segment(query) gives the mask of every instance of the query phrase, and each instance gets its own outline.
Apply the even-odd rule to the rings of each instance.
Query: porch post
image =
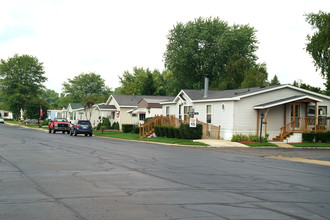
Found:
[[[317,103],[315,100],[315,134],[317,131],[317,124],[318,112]]]
[[[293,123],[294,121],[293,126],[293,132],[295,132],[295,106],[296,108],[295,103],[294,101],[293,106],[293,113],[292,111],[293,117]]]
[[[286,104],[284,104],[284,126],[286,125]],[[284,127],[284,133],[285,131],[286,133],[286,127]]]
[[[257,125],[256,136],[259,136],[259,109],[257,109]]]
[[[269,108],[265,109],[265,139],[267,135],[267,117],[269,109],[267,109]]]
[[[307,114],[308,108],[308,104],[306,101],[305,106],[305,132],[307,132]]]

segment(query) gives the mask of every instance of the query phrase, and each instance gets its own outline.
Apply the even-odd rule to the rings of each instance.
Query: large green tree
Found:
[[[325,85],[327,90],[327,93],[330,94],[330,13],[319,11],[319,13],[312,13],[306,14],[306,21],[313,27],[314,31],[312,35],[307,35],[308,42],[306,46],[306,50],[313,58],[316,69],[321,71],[321,75],[323,76],[326,81]]]
[[[230,26],[227,22],[222,21],[218,18],[199,18],[187,23],[178,23],[170,31],[168,35],[168,42],[166,52],[164,53],[165,67],[173,73],[173,83],[178,90],[183,89],[203,89],[204,75],[209,73],[211,82],[210,87],[218,89],[222,86],[222,82],[225,78],[226,66],[231,57],[235,54],[245,59],[245,62],[250,66],[254,66],[257,59],[255,52],[257,48],[256,30],[248,25],[234,25]]]
[[[91,106],[97,103],[102,103],[106,101],[111,93],[111,89],[105,85],[105,80],[99,75],[95,73],[91,72],[92,73],[83,73],[77,76],[76,75],[73,79],[69,79],[63,83],[63,87],[62,90],[63,94],[66,98],[65,99],[71,102],[75,102],[82,103],[85,109],[85,113],[87,118],[91,118],[91,112],[88,112]]]
[[[16,119],[18,119],[19,113],[21,108],[24,109],[29,102],[36,97],[38,97],[42,88],[45,87],[41,84],[47,80],[47,79],[44,75],[43,63],[39,62],[37,58],[29,55],[21,55],[15,54],[14,56],[9,58],[6,60],[1,59],[0,66],[0,84],[1,94],[4,102],[8,109],[14,112]]]
[[[55,91],[50,89],[46,89],[46,88],[42,90],[41,94],[41,98],[47,103],[48,103],[49,108],[53,109],[57,109],[60,108],[59,101],[60,103],[60,98],[58,93]]]
[[[123,75],[119,77],[121,85],[120,92],[122,94],[148,95],[166,95],[165,81],[163,77],[163,74],[161,73],[157,70],[152,71],[147,68],[147,69],[135,67],[133,69],[133,73],[128,72],[130,71],[125,71]]]

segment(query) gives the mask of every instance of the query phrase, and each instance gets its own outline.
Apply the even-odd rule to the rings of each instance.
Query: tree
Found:
[[[263,64],[259,64],[256,66],[251,68],[247,71],[245,75],[244,80],[241,85],[241,88],[257,87],[266,86],[268,83],[267,78],[268,80],[268,75],[266,65],[264,62]]]
[[[133,69],[133,73],[128,72],[130,71],[125,71],[123,75],[119,78],[121,84],[120,91],[121,94],[125,94],[146,95],[166,95],[165,84],[165,82],[162,74],[157,70],[155,70],[151,72],[147,67],[147,69],[135,67]]]
[[[88,115],[88,110],[96,103],[101,103],[105,102],[111,93],[111,90],[105,84],[105,80],[101,78],[101,76],[95,73],[91,72],[92,73],[83,73],[77,76],[72,79],[68,79],[68,81],[63,83],[63,96],[67,97],[66,99],[72,102],[77,102],[83,104],[85,110],[85,114],[87,119],[91,117],[91,110]]]
[[[269,85],[281,85],[279,80],[278,79],[277,75],[274,75],[273,79],[271,80]]]
[[[60,103],[60,98],[58,93],[55,91],[50,89],[46,89],[46,88],[41,91],[41,98],[48,103],[49,108],[53,109],[57,109],[60,108],[59,101]]]
[[[330,94],[330,36],[330,13],[320,11],[316,14],[314,13],[306,14],[305,16],[307,21],[312,27],[315,31],[312,36],[307,35],[308,42],[306,46],[306,50],[312,57],[314,61],[314,65],[316,69],[321,71],[321,74],[326,81],[325,85],[327,90],[327,93]]]
[[[173,73],[174,83],[178,90],[183,89],[202,89],[204,85],[204,75],[209,73],[211,82],[210,87],[216,89],[220,87],[222,82],[225,78],[226,65],[231,57],[236,54],[245,59],[249,66],[253,66],[257,58],[255,54],[257,47],[256,30],[248,25],[237,25],[229,26],[226,22],[222,21],[218,18],[210,18],[206,19],[202,18],[198,18],[185,24],[179,23],[168,33],[168,42],[166,52],[164,53],[165,67]]]
[[[47,80],[47,79],[44,75],[43,63],[40,63],[37,58],[29,55],[20,55],[15,54],[14,56],[5,60],[1,59],[0,66],[0,88],[4,103],[15,115],[17,121],[19,115],[20,109],[24,109],[29,102],[34,98],[39,96],[41,88],[45,87],[41,84]]]
[[[311,91],[316,92],[322,94],[326,94],[326,91],[324,91],[319,87],[314,87],[310,85],[303,83],[302,80],[296,80],[298,81],[294,81],[292,85],[297,87],[305,89]]]

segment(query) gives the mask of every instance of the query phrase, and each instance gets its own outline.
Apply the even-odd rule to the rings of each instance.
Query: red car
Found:
[[[57,117],[59,118],[54,118],[54,120],[50,120],[49,123],[49,133],[51,133],[53,129],[53,133],[56,133],[58,131],[62,131],[63,135],[66,131],[68,135],[70,132],[70,124],[66,118],[61,118]]]

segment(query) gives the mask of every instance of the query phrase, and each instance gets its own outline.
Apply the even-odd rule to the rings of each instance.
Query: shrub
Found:
[[[179,128],[180,132],[180,135],[182,139],[191,139],[191,132],[189,128],[189,124],[181,124]]]
[[[168,127],[168,137],[171,138],[175,138],[174,129],[174,127],[170,127],[172,126]]]
[[[151,119],[153,119],[153,117],[149,117],[144,119],[144,123],[150,120]]]
[[[165,135],[164,131],[164,127],[162,126],[158,126],[159,134],[160,136],[158,137],[164,137]]]
[[[135,126],[132,131],[131,133],[135,134],[139,134],[140,130],[139,126]]]
[[[130,133],[133,129],[133,124],[122,124],[122,131],[125,133]]]
[[[181,138],[180,133],[180,129],[179,128],[175,128],[173,129],[175,138]]]
[[[102,125],[103,124],[99,123],[98,124],[96,128],[96,130],[100,130]]]
[[[160,133],[159,126],[154,126],[155,135],[158,137],[160,137]]]
[[[196,128],[191,128],[190,129],[189,124],[181,124],[179,129],[180,137],[184,139],[191,139],[193,136],[193,139],[201,139],[203,134],[202,128],[203,130],[203,128],[201,124],[197,124]]]
[[[103,118],[103,124],[106,128],[107,129],[111,129],[111,124],[109,119],[107,118]]]
[[[248,141],[249,139],[250,138],[246,135],[238,134],[237,135],[233,135],[233,136],[231,140],[233,142],[237,142]]]
[[[114,122],[112,128],[115,130],[119,130],[119,122]]]
[[[303,133],[302,136],[303,141],[312,142],[315,140],[315,142],[323,142],[325,143],[330,142],[330,132],[328,131],[329,132],[325,132],[309,133]]]
[[[165,137],[169,137],[168,127],[167,126],[163,126],[164,135]]]
[[[193,139],[201,139],[203,134],[203,130],[202,130],[203,128],[201,124],[197,124],[196,127],[197,128],[191,128],[189,129],[193,129]]]
[[[49,122],[49,120],[46,120],[42,122],[42,126],[48,126]]]

